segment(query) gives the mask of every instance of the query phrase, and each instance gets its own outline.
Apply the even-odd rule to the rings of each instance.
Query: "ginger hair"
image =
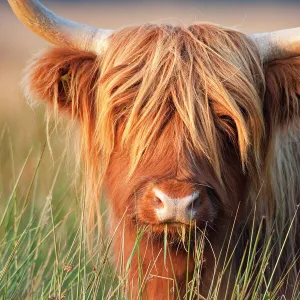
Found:
[[[100,221],[100,198],[105,186],[105,180],[114,150],[117,144],[128,153],[128,181],[133,176],[137,166],[143,163],[151,146],[155,144],[160,148],[159,140],[166,127],[174,129],[174,151],[179,154],[183,147],[193,158],[204,157],[214,171],[221,184],[227,186],[230,178],[224,155],[229,148],[237,154],[238,160],[232,163],[239,165],[245,177],[250,183],[250,192],[247,199],[240,199],[249,208],[258,202],[259,216],[267,215],[271,225],[278,213],[279,198],[287,192],[288,178],[295,170],[296,159],[292,158],[292,148],[297,142],[285,145],[285,150],[278,143],[278,132],[298,111],[299,59],[264,66],[258,49],[249,36],[237,31],[210,24],[196,24],[189,27],[147,24],[142,26],[128,27],[115,32],[110,38],[106,52],[96,55],[68,49],[54,48],[34,60],[27,70],[28,93],[47,101],[54,111],[62,110],[80,123],[81,135],[81,162],[83,171],[85,203],[88,233],[95,227],[95,214]],[[279,223],[278,233],[283,229],[287,220],[292,218],[299,191],[295,189],[288,194],[292,199],[284,204],[284,216]],[[285,168],[285,177],[275,178],[273,171],[279,168]],[[287,250],[295,246],[296,233],[295,226]],[[284,106],[284,116],[278,112]],[[67,78],[67,89],[63,82]]]

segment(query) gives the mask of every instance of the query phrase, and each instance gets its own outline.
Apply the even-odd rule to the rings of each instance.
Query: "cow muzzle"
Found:
[[[161,182],[149,183],[142,196],[137,200],[137,212],[138,220],[143,223],[155,225],[171,224],[191,224],[207,222],[215,215],[215,211],[213,201],[209,196],[209,193],[207,192],[208,186],[204,184],[181,181],[172,179],[173,180],[166,180]]]
[[[154,187],[153,189],[154,197],[154,206],[155,206],[154,210],[157,216],[158,221],[162,223],[174,222],[177,223],[190,223],[194,219],[197,214],[197,210],[200,206],[201,199],[199,197],[199,191],[195,191],[192,193],[183,197],[172,197],[167,194],[158,188]]]

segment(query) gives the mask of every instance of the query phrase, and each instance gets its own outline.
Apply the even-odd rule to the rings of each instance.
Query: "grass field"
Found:
[[[0,299],[125,299],[124,290],[131,283],[127,281],[130,261],[125,262],[126,267],[122,270],[115,270],[109,261],[109,250],[112,237],[104,235],[95,254],[92,258],[87,252],[84,234],[83,209],[77,189],[67,177],[64,167],[65,155],[61,155],[50,168],[47,162],[50,158],[46,143],[41,143],[28,150],[20,166],[16,165],[15,154],[19,149],[13,147],[8,127],[4,127],[0,135],[1,149],[1,195],[0,236]],[[261,226],[258,231],[251,233],[250,240],[242,259],[233,290],[228,290],[226,299],[285,299],[278,291],[289,274],[289,268],[282,276],[278,282],[272,283],[270,277],[265,277],[269,261],[272,255],[272,237],[267,237],[263,246],[258,243],[261,232]],[[188,291],[184,299],[204,299],[198,289],[202,264],[203,236],[195,248],[196,267],[192,281],[187,281]],[[232,256],[225,244],[223,251],[227,253],[224,262],[216,259],[216,265],[221,264],[223,272],[217,273],[211,286],[211,290],[207,299],[219,299],[220,282],[228,279],[222,275],[230,268]],[[297,300],[300,296],[300,287],[295,283],[293,296],[289,299]],[[11,179],[7,186],[3,185],[8,174]],[[138,240],[131,254],[139,250]],[[46,172],[50,180],[46,185],[44,180]],[[168,246],[166,238],[164,249],[166,255]]]
[[[33,109],[27,105],[19,85],[22,70],[32,55],[47,46],[47,42],[42,41],[19,23],[10,10],[7,4],[0,4],[0,11],[0,299],[123,299],[122,293],[126,287],[126,269],[123,273],[123,277],[119,277],[107,258],[109,254],[110,239],[103,239],[100,247],[92,262],[86,248],[79,185],[74,184],[74,171],[71,167],[73,153],[65,153],[65,142],[63,124],[51,131],[50,142],[47,138],[43,106]],[[147,21],[162,21],[181,20],[186,23],[198,21],[207,21],[237,27],[248,32],[261,31],[299,26],[299,18],[300,6],[284,5],[255,6],[245,5],[215,5],[161,3],[148,4],[124,4],[120,6],[89,4],[73,6],[71,10],[67,6],[53,5],[49,7],[62,15],[80,22],[111,28],[115,28],[128,24],[143,23]],[[253,255],[256,250],[256,236],[253,236],[250,253],[245,259],[247,265],[246,272],[238,274],[235,291],[228,291],[228,299],[280,299],[276,287],[268,289],[269,284],[264,277],[265,268],[272,253],[267,241],[259,259],[260,266],[254,265]],[[220,279],[216,278],[209,299],[218,299],[218,283]],[[250,295],[248,291],[250,279],[258,269],[258,275]],[[295,292],[292,299],[300,299],[299,289],[295,286]],[[191,299],[193,290],[185,298]],[[192,286],[197,284],[196,274]]]

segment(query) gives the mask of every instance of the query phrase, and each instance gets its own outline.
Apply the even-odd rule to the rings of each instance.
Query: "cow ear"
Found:
[[[273,128],[279,125],[287,125],[299,116],[300,112],[299,108],[300,102],[300,58],[292,58],[290,59],[273,61],[268,65],[265,71],[266,84],[265,105],[264,109],[267,125]]]
[[[89,53],[76,50],[61,48],[54,48],[49,50],[33,60],[26,70],[26,78],[25,83],[26,93],[29,99],[42,100],[48,103],[50,107],[56,111],[60,111],[65,112],[75,118],[80,118],[89,117],[92,112],[95,95],[95,85],[97,81],[99,72],[96,62],[96,55]]]

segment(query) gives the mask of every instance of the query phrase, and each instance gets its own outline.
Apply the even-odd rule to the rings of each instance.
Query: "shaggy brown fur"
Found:
[[[232,246],[236,243],[242,227],[246,226],[238,249],[242,251],[252,224],[245,221],[254,208],[257,227],[264,215],[264,236],[274,235],[274,259],[269,267],[271,275],[283,243],[282,233],[287,231],[286,226],[293,218],[299,202],[300,190],[299,156],[300,148],[297,120],[299,110],[300,60],[296,58],[263,65],[255,44],[248,36],[236,31],[209,24],[188,26],[148,25],[120,30],[110,37],[107,51],[99,56],[67,49],[54,48],[37,58],[28,68],[27,87],[29,95],[45,100],[55,111],[62,110],[80,121],[82,157],[85,180],[86,214],[90,230],[94,225],[94,216],[99,213],[99,198],[105,186],[111,212],[111,228],[119,227],[114,240],[114,250],[116,262],[121,252],[126,262],[129,257],[137,237],[138,227],[146,230],[139,247],[140,259],[135,255],[131,266],[129,291],[132,297],[138,296],[137,269],[142,268],[142,294],[149,299],[167,299],[168,293],[173,293],[174,297],[185,294],[186,280],[192,276],[195,265],[194,257],[187,253],[176,223],[168,227],[170,242],[167,259],[163,254],[163,234],[166,226],[157,222],[153,213],[153,205],[149,198],[150,187],[157,185],[178,196],[200,186],[205,204],[202,208],[204,213],[196,221],[196,227],[205,230],[209,243],[205,243],[201,275],[200,294],[207,295],[215,269],[215,256],[220,255],[225,236],[236,214],[235,232],[232,238]],[[299,245],[299,222],[297,217],[283,251],[282,257],[273,276],[274,285],[296,256]],[[286,293],[290,293],[299,269],[299,262],[292,267]],[[234,267],[238,265],[241,258],[238,250],[231,274],[233,283],[235,274]],[[170,279],[176,280],[176,289],[170,292]]]

